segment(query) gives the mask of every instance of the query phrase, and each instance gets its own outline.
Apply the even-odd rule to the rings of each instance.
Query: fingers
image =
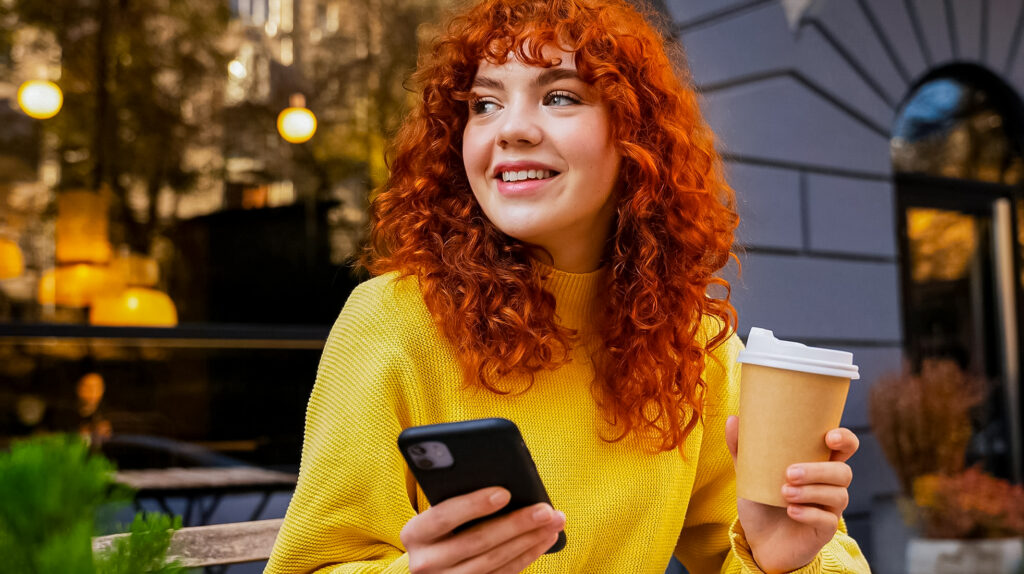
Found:
[[[548,506],[546,520],[536,515],[541,514],[539,505],[520,510],[506,517],[509,524],[501,526],[496,519],[493,528],[475,528],[452,538],[450,542],[454,545],[468,545],[476,549],[486,548],[455,567],[444,570],[453,574],[467,574],[481,572],[519,572],[545,553],[556,542],[565,522],[564,514],[552,511]],[[479,542],[472,539],[488,536],[488,543]],[[523,532],[514,528],[517,523],[519,527],[532,528]],[[503,533],[485,531],[503,529]],[[490,542],[490,547],[484,548]]]
[[[732,415],[727,418],[725,428],[726,441],[728,449],[733,459],[735,465],[738,449],[738,440],[739,416]]]
[[[460,574],[499,571],[512,564],[521,564],[515,573],[533,562],[553,545],[565,524],[565,513],[554,511],[548,503],[537,504],[485,521],[457,534],[451,533],[455,528],[473,519],[487,516],[508,504],[509,492],[501,488],[489,488],[447,500],[411,519],[402,530],[400,537],[408,552],[410,571],[418,574],[441,572]]]
[[[802,505],[789,505],[786,510],[789,517],[795,521],[811,526],[822,531],[829,536],[834,535],[838,527],[839,515],[826,510],[812,506]]]
[[[820,463],[803,463],[792,465],[787,469],[786,478],[788,483],[795,486],[814,484],[830,485],[846,488],[850,486],[853,476],[851,467],[843,462],[824,462]]]
[[[400,539],[407,549],[420,545],[432,542],[449,535],[455,528],[471,520],[489,515],[505,506],[510,501],[510,494],[508,490],[498,487],[479,490],[468,494],[451,498],[433,507],[411,519],[400,533]]]
[[[558,539],[558,534],[554,533],[528,549],[500,568],[493,571],[494,574],[517,574],[535,561],[556,543]]]
[[[826,435],[826,444],[832,451],[830,461],[846,462],[858,450],[860,442],[858,437],[851,431],[845,428],[839,428],[828,432]]]
[[[790,466],[787,470],[787,484],[782,487],[782,495],[789,504],[786,509],[789,517],[794,520],[814,527],[827,534],[833,534],[838,527],[839,517],[849,502],[848,488],[853,479],[852,469],[844,462],[833,461],[818,463],[803,463]]]
[[[475,526],[435,545],[430,551],[449,556],[457,556],[460,560],[469,560],[475,557],[482,557],[489,566],[486,571],[492,570],[525,551],[532,545],[537,544],[551,532],[557,533],[564,527],[565,517],[563,513],[554,511],[549,504],[541,503],[511,513]],[[533,534],[534,539],[521,541],[514,551],[504,551],[503,546],[511,541]],[[466,570],[473,572],[482,570]]]
[[[835,514],[841,514],[849,504],[849,494],[846,488],[834,486],[818,485],[795,486],[786,484],[782,488],[783,497],[786,501],[793,504],[811,505],[822,508]]]

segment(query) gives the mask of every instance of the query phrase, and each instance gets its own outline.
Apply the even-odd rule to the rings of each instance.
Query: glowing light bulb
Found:
[[[305,108],[305,100],[301,95],[297,94],[292,97],[291,106],[283,110],[279,115],[277,121],[278,130],[283,139],[291,143],[303,143],[312,138],[317,128],[317,121],[315,116],[309,109]]]
[[[247,77],[248,73],[246,66],[241,61],[237,60],[233,60],[229,63],[228,70],[230,75],[235,78],[239,80],[243,79]]]
[[[52,82],[41,80],[32,80],[24,83],[20,86],[17,95],[19,105],[26,114],[35,119],[49,119],[56,115],[61,109],[63,102],[63,95],[59,87]]]

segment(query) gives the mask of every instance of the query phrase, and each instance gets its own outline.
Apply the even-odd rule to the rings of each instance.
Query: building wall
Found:
[[[930,69],[958,60],[983,65],[1024,94],[1024,57],[1021,53],[1022,0],[818,0],[792,28],[781,0],[668,0],[664,1],[704,99],[705,115],[717,134],[739,202],[743,273],[734,286],[734,299],[740,315],[740,333],[744,338],[752,325],[774,329],[778,336],[853,351],[863,378],[853,384],[843,423],[859,434],[863,446],[851,463],[856,475],[846,516],[850,529],[869,556],[876,573],[901,572],[903,530],[889,500],[898,486],[868,426],[866,403],[868,389],[881,374],[900,369],[902,338],[896,210],[889,149],[890,129],[900,103],[916,81]]]

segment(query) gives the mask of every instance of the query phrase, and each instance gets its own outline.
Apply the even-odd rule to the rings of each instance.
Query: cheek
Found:
[[[577,160],[577,165],[588,169],[588,175],[605,174],[610,166],[615,164],[618,157],[618,153],[612,141],[609,125],[602,121],[598,120],[580,129],[568,130],[562,135],[560,147]]]
[[[480,135],[477,131],[468,129],[464,131],[462,151],[463,153],[463,161],[468,175],[471,179],[476,176],[480,175],[481,171],[487,169],[489,161],[489,152]]]

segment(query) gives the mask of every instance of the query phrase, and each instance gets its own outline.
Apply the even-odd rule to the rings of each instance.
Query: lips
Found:
[[[557,176],[560,172],[552,166],[543,163],[532,161],[514,161],[500,163],[495,167],[492,173],[492,177],[498,179],[502,179],[502,174],[506,172],[524,172],[535,171],[533,172],[545,171],[550,172],[552,176]]]
[[[511,198],[532,196],[541,192],[546,186],[559,177],[559,175],[554,173],[551,177],[544,179],[526,179],[518,181],[503,181],[500,176],[496,181],[497,189],[499,193],[503,196]]]

